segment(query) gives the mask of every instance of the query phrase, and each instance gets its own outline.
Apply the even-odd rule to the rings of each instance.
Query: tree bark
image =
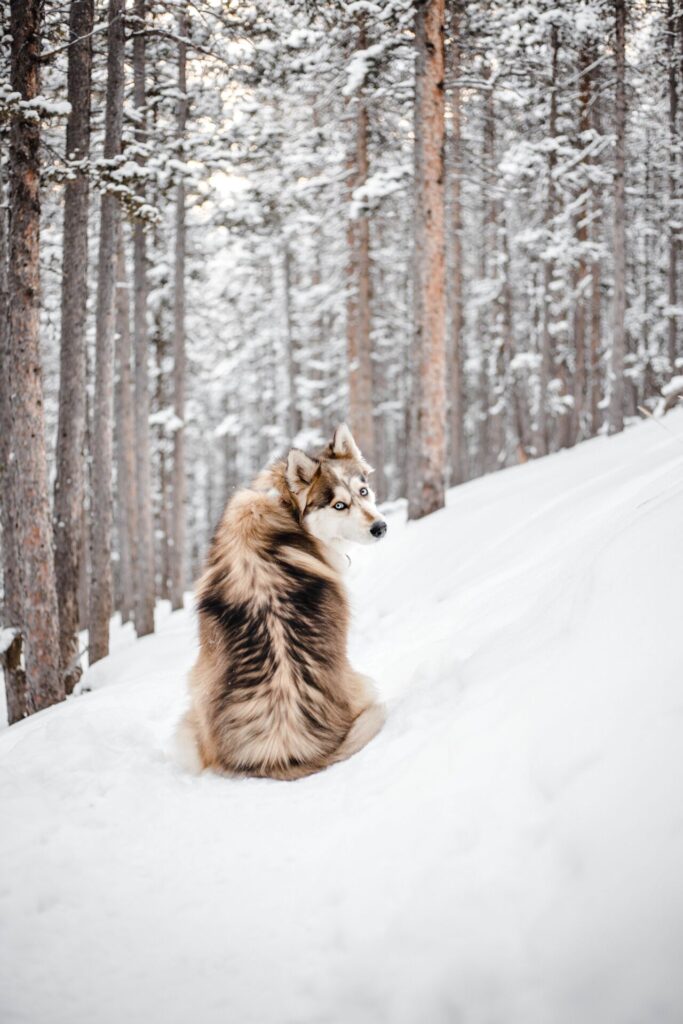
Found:
[[[114,330],[116,263],[119,211],[116,196],[106,193],[101,197],[96,320],[96,356],[93,428],[93,503],[91,521],[91,576],[89,632],[89,659],[90,665],[109,653],[109,623],[112,612],[112,454]],[[109,0],[108,17],[108,64],[104,156],[106,160],[112,160],[120,154],[123,104],[125,35],[123,19],[125,0]]]
[[[613,243],[614,259],[614,302],[612,348],[610,366],[610,376],[609,433],[622,431],[624,423],[624,397],[625,313],[626,301],[625,290],[625,141],[626,100],[625,95],[625,33],[626,11],[625,0],[614,0],[615,28],[616,87],[615,92],[615,137],[614,210]]]
[[[116,353],[117,375],[116,393],[117,423],[117,523],[118,529],[121,591],[120,611],[124,623],[134,618],[137,563],[137,497],[135,455],[135,422],[130,323],[130,309],[129,286],[126,268],[123,232],[119,230],[117,253],[116,315]]]
[[[59,666],[59,629],[49,500],[41,365],[39,343],[40,283],[39,241],[40,221],[40,130],[38,120],[19,113],[13,117],[10,134],[9,163],[9,251],[8,256],[9,330],[3,399],[2,423],[8,430],[7,469],[3,483],[12,496],[8,507],[12,520],[9,532],[3,539],[4,557],[14,595],[12,612],[19,615],[19,621],[7,624],[18,628],[25,642],[26,690],[18,706],[9,692],[8,703],[12,715],[26,715],[64,699],[65,693]],[[11,30],[11,88],[27,102],[39,95],[40,38],[42,5],[39,0],[12,0],[10,8]]]
[[[143,225],[138,219],[134,225],[134,326],[136,421],[136,460],[138,519],[138,557],[137,594],[135,624],[138,637],[154,632],[155,578],[149,435],[149,404],[147,301],[148,296],[146,238]],[[146,0],[135,0],[134,10],[136,33],[133,46],[134,99],[138,120],[135,131],[135,139],[138,150],[137,162],[145,163],[141,148],[147,143],[145,82],[146,70],[145,37],[142,31],[145,24]]]
[[[453,83],[450,90],[451,128],[449,143],[450,243],[450,286],[448,294],[450,305],[450,335],[448,376],[450,419],[450,485],[457,485],[465,481],[463,359],[463,302],[461,168],[461,94],[458,82],[461,72],[460,28],[461,0],[454,0],[451,4],[450,33],[450,77]]]
[[[60,664],[66,692],[70,694],[81,675],[78,634],[79,629],[78,582],[80,569],[82,508],[84,499],[84,465],[86,370],[86,309],[87,303],[89,184],[87,172],[77,166],[65,184],[64,207],[61,318],[59,413],[56,453],[57,468],[54,495],[55,568],[59,611],[60,643]],[[67,124],[66,160],[76,164],[87,161],[89,155],[92,51],[92,31],[94,20],[94,0],[72,0],[69,23],[69,58],[66,91],[71,108]]]
[[[349,216],[347,237],[348,241],[347,294],[347,342],[349,405],[349,421],[356,440],[366,459],[373,465],[375,460],[375,440],[374,436],[371,338],[371,290],[369,220],[367,210],[363,209],[357,216]],[[349,208],[353,203],[353,192],[365,184],[368,174],[368,115],[365,97],[361,87],[355,101],[355,145],[349,161]],[[357,50],[366,49],[365,27],[361,17],[358,25]]]
[[[414,123],[415,127],[415,165],[414,342],[417,394],[413,468],[409,493],[409,518],[416,519],[443,507],[445,499],[446,447],[446,393],[444,206],[444,0],[424,0],[416,6],[415,25],[416,66]]]
[[[176,191],[175,283],[174,292],[174,365],[173,372],[175,427],[174,431],[172,492],[173,496],[172,523],[171,602],[173,611],[182,608],[185,583],[185,421],[185,255],[186,241],[185,186],[181,172]],[[180,13],[178,23],[178,94],[177,121],[178,159],[182,156],[188,108],[186,92],[186,45],[184,39],[187,29],[187,19],[185,13]]]

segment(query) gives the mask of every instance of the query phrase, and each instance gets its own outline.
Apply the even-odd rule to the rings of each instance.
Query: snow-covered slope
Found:
[[[391,712],[382,735],[353,760],[296,784],[185,775],[168,759],[171,732],[184,704],[184,675],[194,657],[194,623],[189,611],[165,618],[159,634],[122,648],[87,674],[93,691],[1,733],[0,1015],[6,1024],[150,1024],[452,1022],[471,1024],[675,1024],[683,1016],[683,413],[473,483],[450,493],[448,509],[409,527],[396,512],[383,545],[360,552],[352,570],[354,663],[377,678]]]

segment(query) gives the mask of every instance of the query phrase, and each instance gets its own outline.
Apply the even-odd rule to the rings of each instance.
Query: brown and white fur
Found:
[[[350,608],[341,574],[347,563],[342,546],[347,542],[374,542],[387,531],[367,481],[370,470],[346,425],[341,425],[325,450],[315,459],[297,449],[263,473],[250,489],[239,490],[228,504],[216,532],[198,588],[200,652],[190,676],[191,707],[180,726],[178,740],[189,765],[188,749],[194,752],[195,766],[226,773],[292,780],[314,773],[357,752],[381,730],[385,716],[369,681],[351,668],[346,655]]]

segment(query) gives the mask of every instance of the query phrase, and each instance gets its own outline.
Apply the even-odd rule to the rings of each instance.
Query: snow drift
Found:
[[[358,668],[375,676],[389,705],[389,720],[381,736],[352,760],[296,784],[188,776],[169,759],[172,729],[185,704],[184,677],[194,657],[194,621],[190,611],[165,617],[157,635],[120,647],[86,674],[90,691],[1,734],[0,1012],[5,1023],[100,1024],[175,1022],[447,1022],[553,1024],[680,1021],[683,1014],[683,733],[683,411],[655,423],[471,483],[450,493],[447,510],[407,527],[397,510],[384,545],[357,554],[350,580],[355,611],[352,657]]]

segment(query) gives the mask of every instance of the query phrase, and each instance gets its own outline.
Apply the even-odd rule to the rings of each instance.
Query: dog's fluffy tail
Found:
[[[366,708],[354,721],[345,738],[332,756],[330,763],[335,763],[347,759],[367,745],[381,730],[386,720],[386,710],[383,704],[375,703]]]
[[[184,770],[192,774],[198,774],[204,769],[199,749],[194,709],[190,708],[183,716],[177,725],[173,740],[172,750],[173,760]]]

